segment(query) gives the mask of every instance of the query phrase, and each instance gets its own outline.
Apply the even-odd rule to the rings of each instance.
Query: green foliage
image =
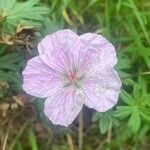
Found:
[[[36,136],[33,130],[31,129],[29,133],[29,139],[31,147],[31,150],[38,150],[38,146],[36,140]]]
[[[125,6],[130,8],[133,12],[133,14],[134,14],[142,29],[146,38],[148,43],[150,44],[150,42],[149,35],[146,28],[145,27],[146,21],[147,23],[146,17],[143,16],[145,15],[142,15],[136,6],[134,2],[134,0],[128,0],[127,4],[126,2],[123,2],[123,6],[124,4]]]
[[[106,133],[109,128],[113,125],[114,126],[119,126],[119,124],[118,119],[114,116],[114,112],[111,110],[109,111],[101,113],[103,112],[100,113],[100,112],[95,113],[92,119],[94,121],[100,120],[99,121],[99,125],[100,131],[102,134]]]
[[[64,20],[63,19],[59,20],[56,18],[57,17],[53,15],[51,18],[46,17],[44,20],[44,27],[42,32],[43,36],[46,35],[50,34],[57,31],[58,30],[63,29],[64,25]]]
[[[83,132],[84,144],[83,149],[87,150],[100,149],[115,149],[119,150],[134,149],[150,149],[149,143],[150,121],[150,47],[150,32],[149,28],[150,24],[150,2],[143,0],[140,1],[136,0],[85,0],[87,1],[61,0],[0,0],[0,43],[4,35],[2,35],[3,32],[9,35],[5,40],[11,35],[14,35],[18,24],[24,25],[22,27],[32,26],[37,30],[36,34],[44,36],[63,28],[70,28],[76,31],[80,34],[87,32],[94,32],[102,34],[112,42],[116,48],[118,58],[118,62],[115,67],[123,83],[118,103],[113,109],[106,112],[96,112],[92,118],[95,123],[89,126],[84,128]],[[49,150],[50,149],[61,149],[67,150],[71,140],[68,143],[66,136],[66,130],[62,132],[60,131],[60,127],[54,128],[43,113],[43,106],[44,100],[36,98],[34,102],[29,103],[27,107],[20,111],[21,114],[16,113],[18,118],[16,119],[10,111],[9,119],[0,121],[7,124],[3,125],[7,128],[9,120],[15,120],[16,131],[13,134],[9,133],[6,149],[10,150],[39,149]],[[37,54],[37,43],[34,42],[40,40],[34,34],[29,43],[29,47],[24,47],[18,48],[18,45],[9,46],[0,44],[0,102],[6,97],[16,94],[20,94],[22,82],[22,71],[26,63],[24,59],[29,52]],[[73,124],[71,129],[71,133],[74,149],[78,149],[78,145],[77,126]],[[37,112],[29,110],[22,124],[22,121],[19,129],[17,121],[20,114],[22,119],[23,119],[24,110],[27,110],[31,106]],[[4,131],[8,131],[2,127],[0,129],[0,146],[2,141],[2,146],[6,136]],[[44,129],[47,129],[46,132],[41,131],[37,131],[35,125],[38,121],[42,124]],[[110,141],[106,142],[109,134],[112,134]],[[28,123],[29,117],[32,113],[33,117]],[[58,133],[53,134],[51,130]],[[22,33],[26,34],[27,30]],[[35,116],[34,113],[37,115],[37,120]],[[42,132],[44,135],[40,136]]]
[[[48,14],[50,12],[48,8],[49,7],[44,6],[40,4],[39,5],[39,0],[30,0],[23,2],[19,2],[16,0],[11,0],[11,3],[10,0],[0,0],[0,14],[4,14],[0,16],[2,18],[4,18],[1,23],[4,30],[5,29],[7,31],[13,31],[16,26],[18,23],[26,25],[31,25],[39,27],[41,23],[44,19],[44,15]]]
[[[119,106],[118,106],[116,111],[115,112],[115,116],[123,119],[128,118],[128,125],[135,134],[139,129],[141,125],[141,120],[143,120],[150,121],[150,115],[149,110],[150,112],[150,105],[149,107],[150,101],[149,103],[150,98],[150,94],[149,94],[147,89],[146,82],[141,78],[139,78],[139,80],[138,84],[135,84],[134,86],[132,95],[131,95],[125,91],[122,91],[121,93],[121,97],[122,101],[127,105]]]
[[[7,54],[7,51],[6,46],[2,45],[0,47],[1,51],[0,56],[0,80],[3,80],[9,83],[12,90],[15,91],[19,89],[20,89],[21,83],[21,74],[20,76],[19,72],[21,68],[21,64],[24,60],[24,56],[23,52],[18,50],[18,51],[10,53]]]

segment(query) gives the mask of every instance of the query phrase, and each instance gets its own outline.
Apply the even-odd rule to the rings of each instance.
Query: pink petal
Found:
[[[66,127],[73,122],[74,119],[76,118],[80,111],[83,105],[83,102],[79,100],[79,96],[75,93],[71,91],[63,91],[58,94],[51,97],[47,98],[44,104],[44,114],[49,118],[47,119],[51,120],[53,124],[57,125],[58,124]]]
[[[79,37],[78,43],[76,45],[76,51],[78,51],[78,62],[77,62],[81,68],[86,70],[100,64],[112,66],[113,67],[116,63],[117,61],[115,49],[113,45],[106,39],[102,36],[97,34],[89,33],[85,33]]]
[[[98,111],[101,112],[107,111],[107,110],[111,108],[117,103],[120,91],[121,86],[121,82],[116,71],[112,68],[108,66],[109,67],[101,68],[100,68],[92,72],[89,77],[87,77],[86,81],[83,88],[85,92],[86,97],[85,100],[85,105],[86,105],[91,108],[93,108]]]
[[[39,56],[38,56],[29,60],[26,66],[24,71],[23,72],[23,89],[29,94],[34,95],[32,96],[43,97],[47,97],[52,95],[58,91],[62,88],[61,79],[60,81],[60,76],[53,71],[50,67],[43,63],[43,62]]]
[[[72,52],[74,48],[75,43],[77,40],[79,36],[75,33],[72,31],[68,29],[64,29],[66,30],[61,30],[54,33],[45,37],[39,44],[38,46],[39,54],[42,60],[48,65],[52,68],[60,71],[61,72],[68,69],[72,66],[73,62],[73,52]]]

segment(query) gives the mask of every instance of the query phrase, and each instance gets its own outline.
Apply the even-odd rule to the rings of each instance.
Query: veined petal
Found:
[[[112,68],[110,67],[106,67],[104,68],[100,68],[91,73],[92,74],[88,77],[87,78],[83,87],[85,94],[85,105],[86,105],[91,108],[93,108],[98,111],[101,112],[107,111],[108,110],[114,106],[117,103],[120,91],[121,86],[121,82],[116,71]]]
[[[39,56],[33,58],[29,60],[23,72],[23,88],[27,93],[38,97],[47,98],[44,104],[44,114],[55,124],[66,126],[72,123],[79,113],[84,103],[89,107],[101,112],[106,111],[114,106],[117,102],[120,91],[121,86],[121,82],[116,71],[113,68],[117,61],[115,49],[113,45],[101,35],[91,33],[87,33],[80,36],[68,29],[64,29],[47,36],[40,42],[38,46]]]
[[[72,68],[73,58],[74,58],[73,53],[74,45],[77,40],[79,36],[75,33],[72,31],[68,29],[64,29],[66,30],[61,30],[54,33],[45,37],[39,44],[38,46],[39,54],[41,58],[45,63],[51,67],[56,69],[60,71],[63,71],[69,69],[71,66]]]
[[[23,72],[23,88],[27,93],[32,95],[34,96],[43,97],[47,97],[52,95],[58,91],[62,88],[61,77],[56,73],[52,70],[51,69],[50,67],[45,64],[44,63],[39,56],[38,56],[29,60],[26,66],[24,71]]]
[[[117,60],[115,49],[114,47],[107,39],[100,35],[92,33],[85,33],[79,37],[78,43],[76,45],[78,53],[78,63],[82,70],[88,70],[94,66],[99,64],[108,65],[112,67],[116,64]]]
[[[58,94],[51,97],[47,98],[44,104],[44,113],[48,118],[48,119],[52,121],[53,124],[58,125],[66,126],[66,127],[73,122],[73,121],[77,116],[82,108],[83,104],[83,101],[80,100],[80,95],[72,91],[68,91],[63,91]]]

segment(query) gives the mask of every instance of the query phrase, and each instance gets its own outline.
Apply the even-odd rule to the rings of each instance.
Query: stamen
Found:
[[[84,77],[84,75],[82,74],[80,74],[76,71],[78,70],[73,70],[73,71],[69,69],[69,72],[64,74],[64,79],[65,83],[64,81],[64,87],[69,87],[70,86],[74,88],[80,89],[80,85],[82,80]]]

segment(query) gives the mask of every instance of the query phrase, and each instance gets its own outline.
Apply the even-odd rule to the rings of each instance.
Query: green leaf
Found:
[[[19,81],[20,77],[19,73],[14,72],[10,71],[6,73],[6,72],[0,70],[0,80],[4,80],[10,83],[16,83],[14,82],[19,83],[20,81],[20,79]]]
[[[39,26],[43,23],[41,22],[39,22],[44,20],[44,15],[46,15],[50,12],[49,8],[40,4],[39,1],[40,0],[29,0],[24,2],[20,2],[13,0],[12,6],[10,2],[10,1],[7,0],[6,3],[2,0],[2,9],[5,8],[5,12],[7,16],[6,17],[5,21],[1,22],[3,23],[3,27],[6,31],[10,31],[12,32],[14,30],[18,23],[20,23],[24,25],[30,25],[30,26],[34,24],[35,25]],[[8,5],[9,3],[9,7]]]
[[[118,110],[115,110],[113,114],[115,115],[113,116],[124,118],[130,115],[132,112],[133,107],[129,106],[118,106],[116,109]]]
[[[15,53],[11,53],[0,57],[0,63],[4,63],[2,62],[7,63],[15,63],[21,61],[24,57],[24,56],[23,52],[13,52]]]
[[[42,36],[45,36],[52,33],[57,31],[58,30],[63,29],[64,25],[64,23],[63,19],[58,19],[56,15],[54,13],[51,18],[50,20],[48,17],[45,18],[43,24],[44,22],[44,29],[43,27],[42,32],[44,35]]]
[[[10,0],[0,0],[0,7],[1,9],[5,9],[8,10],[9,13],[15,4],[16,4],[17,0],[11,0],[11,3]]]
[[[4,69],[8,70],[17,71],[18,70],[18,66],[14,64],[2,63],[0,63],[0,69]]]
[[[134,84],[133,93],[133,98],[136,99],[134,100],[139,99],[140,95],[141,95],[140,91],[141,87],[137,84]]]
[[[132,106],[133,104],[134,106],[134,102],[132,96],[125,91],[123,90],[120,95],[122,100],[127,104]]]
[[[0,90],[0,98],[3,98],[4,93],[3,92],[1,88]]]
[[[134,80],[130,78],[126,78],[125,80],[124,78],[122,82],[126,85],[129,86],[133,86],[135,84]]]
[[[128,7],[132,9],[131,10],[134,14],[141,27],[141,29],[142,29],[146,39],[147,39],[147,41],[150,45],[150,41],[149,36],[147,30],[145,26],[145,22],[146,18],[141,15],[141,13],[136,6],[134,2],[134,0],[128,0],[128,3],[123,3],[123,5]]]
[[[98,120],[99,118],[100,120],[100,116],[98,112],[96,112],[92,117],[92,121],[94,122]]]
[[[107,129],[108,130],[110,123],[110,119],[107,117],[102,117],[99,122],[99,125],[100,131],[102,134],[106,133]]]
[[[131,74],[118,70],[118,75],[119,73],[120,78],[125,78],[131,75]]]
[[[140,114],[145,120],[150,121],[150,108],[140,107]]]
[[[136,109],[134,109],[128,122],[128,125],[131,129],[133,133],[135,133],[139,130],[141,123],[141,119],[139,113],[140,112]]]
[[[117,70],[125,69],[129,69],[131,66],[131,60],[129,58],[121,56],[117,57],[119,58],[118,62],[116,66]]]
[[[18,138],[16,141],[16,150],[23,150],[23,145]]]
[[[38,118],[41,119],[42,119],[43,115],[44,104],[44,100],[39,98],[36,98],[35,106]]]
[[[111,119],[113,125],[118,127],[119,126],[119,122],[117,118],[114,116],[112,116]]]
[[[29,133],[29,141],[31,146],[31,150],[38,150],[37,139],[36,141],[36,136],[33,131],[32,128]]]
[[[0,56],[4,53],[7,47],[6,45],[0,45]],[[1,60],[1,59],[0,58],[0,60]]]

